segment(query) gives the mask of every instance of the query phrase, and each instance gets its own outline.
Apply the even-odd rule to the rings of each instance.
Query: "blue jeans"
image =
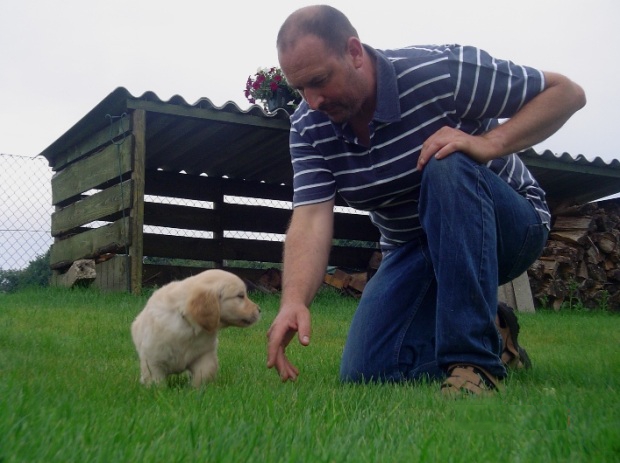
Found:
[[[500,358],[501,340],[495,324],[498,287],[522,274],[539,256],[547,240],[548,230],[530,203],[490,170],[461,153],[455,153],[441,160],[432,159],[424,168],[418,209],[424,235],[386,253],[377,272],[368,283],[352,321],[343,354],[340,373],[342,382],[395,381],[442,378],[450,364],[465,363],[480,366],[499,378],[507,376]]]

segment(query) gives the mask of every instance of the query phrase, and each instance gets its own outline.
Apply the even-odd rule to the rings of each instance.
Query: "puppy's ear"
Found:
[[[214,332],[218,329],[220,317],[220,305],[219,296],[213,287],[202,287],[196,288],[188,300],[187,313],[195,322],[209,332]]]

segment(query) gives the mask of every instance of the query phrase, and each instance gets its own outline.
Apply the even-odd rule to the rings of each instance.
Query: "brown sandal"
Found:
[[[507,368],[516,369],[529,369],[532,365],[529,357],[526,351],[518,343],[518,336],[520,329],[517,318],[511,306],[499,301],[496,319],[496,325],[501,336],[502,340],[502,349],[501,360]]]
[[[448,376],[441,386],[441,394],[445,397],[450,397],[455,398],[467,395],[479,396],[492,395],[496,392],[501,390],[501,386],[498,379],[483,369],[473,365],[463,364],[457,364],[449,367],[448,372]]]

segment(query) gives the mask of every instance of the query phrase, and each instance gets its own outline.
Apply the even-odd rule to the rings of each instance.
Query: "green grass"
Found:
[[[253,295],[264,311],[259,324],[246,329],[231,328],[220,333],[220,372],[215,382],[199,390],[191,389],[185,376],[172,378],[165,387],[147,389],[139,384],[138,360],[129,333],[129,325],[147,298],[121,294],[101,294],[88,290],[64,290],[47,288],[0,295],[0,462],[341,462],[470,461],[537,462],[546,461],[609,462],[620,460],[620,317],[611,313],[575,311],[520,314],[522,344],[527,347],[534,364],[533,370],[511,374],[502,397],[447,400],[438,395],[438,383],[389,385],[341,385],[338,380],[340,354],[356,301],[329,291],[321,292],[313,307],[313,337],[311,346],[303,348],[295,342],[287,351],[302,373],[296,383],[281,383],[274,371],[266,369],[266,332],[278,309],[277,296]]]

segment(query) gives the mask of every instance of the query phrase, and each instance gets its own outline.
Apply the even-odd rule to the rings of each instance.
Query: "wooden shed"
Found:
[[[217,108],[206,98],[189,105],[181,96],[163,102],[151,91],[135,98],[125,88],[117,88],[62,136],[41,153],[55,172],[52,179],[52,200],[54,207],[51,229],[54,240],[51,251],[51,264],[55,282],[78,259],[96,260],[96,286],[108,290],[128,290],[137,294],[144,285],[157,285],[211,267],[227,268],[248,277],[260,268],[281,263],[282,241],[291,213],[292,171],[288,149],[289,116],[283,109],[269,115],[256,105],[244,112],[232,102]],[[336,241],[330,259],[330,265],[364,269],[376,247],[378,233],[365,215],[352,214],[345,208],[336,214],[334,237]]]
[[[231,102],[217,108],[206,97],[190,105],[178,95],[164,102],[151,92],[135,97],[119,86],[63,135],[42,152],[55,172],[52,181],[52,199],[55,209],[52,218],[52,236],[51,265],[56,283],[75,261],[89,258],[96,262],[96,286],[106,290],[127,290],[138,294],[144,285],[158,285],[210,267],[226,268],[249,278],[264,268],[281,263],[282,241],[291,213],[292,171],[288,148],[289,116],[283,109],[269,115],[256,105],[244,111]],[[578,202],[587,202],[620,191],[620,163],[595,161],[526,150],[521,156],[546,190],[553,208]],[[329,263],[334,266],[364,270],[377,246],[378,233],[365,214],[353,213],[338,199],[339,208],[335,219],[334,244]]]

